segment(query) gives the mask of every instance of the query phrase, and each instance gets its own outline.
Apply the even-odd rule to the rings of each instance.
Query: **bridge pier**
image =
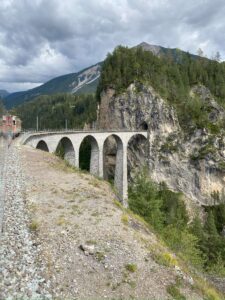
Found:
[[[128,191],[127,174],[127,143],[117,139],[117,148],[116,161],[116,165],[114,183],[115,187],[119,194],[120,198],[124,205],[125,206],[127,206]]]
[[[90,172],[92,175],[99,176],[99,167],[100,163],[99,156],[99,146],[97,142],[93,137],[89,137],[91,142],[91,151],[90,168]]]
[[[92,150],[91,151],[90,167],[90,172],[92,175],[99,176],[99,151],[96,149]]]
[[[104,178],[104,169],[103,167],[104,163],[103,148],[103,144],[101,145],[99,145],[99,155],[98,159],[99,157],[99,162],[98,175],[100,178]]]
[[[78,170],[79,168],[79,152],[80,144],[81,143],[77,144],[73,142],[74,152],[75,152],[74,165]]]
[[[124,149],[119,149],[117,150],[116,163],[115,177],[114,184],[119,194],[120,198],[123,203],[123,205],[127,207],[128,193],[127,171],[127,150],[124,146]]]

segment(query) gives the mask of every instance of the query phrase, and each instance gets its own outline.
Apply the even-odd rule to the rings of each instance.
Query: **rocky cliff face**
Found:
[[[185,134],[181,129],[175,109],[157,94],[152,87],[138,86],[131,84],[125,93],[116,96],[114,90],[110,89],[103,93],[101,99],[101,104],[99,110],[99,128],[105,128],[116,129],[120,128],[137,129],[137,128],[148,129],[150,150],[146,161],[144,145],[142,140],[136,140],[130,143],[128,153],[128,172],[131,179],[134,173],[130,170],[139,170],[147,161],[149,168],[149,173],[153,180],[157,182],[165,182],[171,189],[182,192],[189,198],[200,204],[207,205],[213,204],[217,201],[221,201],[224,196],[225,178],[225,137],[221,134],[214,135],[210,134],[205,130],[196,130],[189,134]],[[191,92],[191,96],[196,96],[202,101],[206,102],[209,108],[209,119],[216,122],[224,117],[224,111],[217,103],[206,88],[201,86],[195,86]],[[111,152],[115,155],[115,150]],[[108,150],[108,155],[110,155],[110,150]]]

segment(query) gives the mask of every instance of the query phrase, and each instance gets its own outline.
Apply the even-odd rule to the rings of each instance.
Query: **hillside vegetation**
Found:
[[[80,94],[95,93],[101,68],[101,63],[97,63],[99,64],[94,65],[75,73],[68,74],[54,78],[47,82],[35,88],[25,91],[20,92],[16,92],[4,97],[4,103],[7,109],[10,109],[17,106],[22,104],[25,102],[29,102],[42,95],[54,95],[60,93]]]
[[[36,129],[36,121],[37,115],[39,118],[39,130],[48,129],[62,129],[66,127],[66,121],[68,129],[73,128],[82,128],[85,123],[90,123],[96,119],[96,101],[95,96],[91,94],[85,95],[58,94],[54,95],[50,95],[40,96],[34,100],[23,104],[12,111],[22,119],[24,129]]]
[[[130,187],[129,198],[129,205],[132,210],[143,217],[159,234],[168,246],[180,257],[199,269],[218,276],[225,276],[225,241],[224,237],[221,233],[225,222],[225,204],[223,203],[214,207],[208,207],[205,223],[203,225],[198,215],[199,211],[195,210],[195,215],[193,220],[190,224],[187,211],[184,202],[182,194],[170,191],[163,182],[158,186],[147,177],[145,172],[144,172],[136,177],[134,184]]]
[[[131,83],[135,82],[141,86],[144,84],[150,85],[165,99],[174,106],[178,114],[180,124],[186,132],[198,128],[207,128],[212,133],[218,133],[221,128],[225,128],[225,120],[210,121],[208,115],[213,108],[206,102],[202,102],[198,96],[191,97],[190,92],[192,87],[201,84],[207,87],[210,91],[219,105],[225,108],[225,63],[221,63],[184,52],[178,49],[174,49],[162,53],[160,57],[156,56],[150,51],[145,51],[142,47],[130,48],[120,46],[115,49],[113,53],[108,55],[102,65],[101,76],[98,80],[85,86],[76,92],[80,95],[92,92],[96,89],[96,83],[99,81],[96,94],[96,99],[92,96],[78,97],[68,94],[57,94],[36,96],[32,93],[33,100],[26,102],[15,108],[14,112],[22,118],[24,128],[35,128],[37,113],[43,120],[40,125],[42,129],[45,128],[64,128],[66,116],[68,116],[69,127],[81,127],[86,122],[93,121],[96,113],[96,102],[100,100],[101,93],[109,87],[115,88],[117,94],[124,92]],[[49,93],[49,89],[51,82],[56,83],[57,78],[47,84],[48,91],[43,90],[42,93]],[[77,109],[71,109],[71,105],[78,101]],[[55,86],[51,92],[52,94],[55,90]],[[66,80],[71,78],[64,76]]]
[[[165,99],[176,108],[178,115],[180,124],[185,131],[190,130],[190,128],[201,128],[206,127],[213,133],[217,133],[220,129],[225,127],[225,120],[216,123],[209,120],[207,116],[209,112],[212,108],[206,103],[202,103],[198,97],[191,97],[190,92],[192,87],[200,84],[206,86],[211,92],[220,106],[225,107],[225,63],[220,63],[216,61],[191,55],[187,53],[177,50],[175,59],[174,52],[166,55],[159,58],[149,51],[144,51],[141,47],[129,49],[125,47],[120,46],[115,49],[113,53],[108,55],[102,66],[102,71],[100,81],[97,90],[97,95],[99,102],[101,93],[109,87],[114,88],[117,94],[124,92],[131,83],[135,82],[141,84],[150,85]]]

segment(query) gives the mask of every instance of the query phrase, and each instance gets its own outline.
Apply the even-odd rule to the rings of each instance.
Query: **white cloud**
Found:
[[[107,53],[119,44],[133,46],[143,41],[164,46],[177,47],[195,53],[200,46],[208,56],[219,50],[225,59],[225,44],[223,34],[225,30],[225,4],[223,0],[150,0],[98,0],[89,0],[85,1],[79,0],[69,0],[65,1],[57,0],[0,0],[0,88],[8,87],[10,91],[37,85],[58,75],[74,72],[104,59]]]

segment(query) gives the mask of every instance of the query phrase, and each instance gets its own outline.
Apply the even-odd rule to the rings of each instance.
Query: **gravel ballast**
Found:
[[[36,299],[40,296],[46,298],[51,298],[47,291],[47,283],[41,275],[43,270],[43,266],[37,264],[37,259],[39,248],[32,242],[32,235],[29,229],[30,222],[25,203],[25,180],[22,171],[18,150],[18,146],[14,145],[3,152],[3,145],[1,148],[1,200],[1,210],[4,205],[4,215],[2,232],[0,238],[0,299],[12,299],[19,298],[24,299],[28,298],[30,299],[34,298]],[[3,171],[3,156],[5,156],[5,164],[4,173]],[[2,145],[5,142],[1,141]]]

